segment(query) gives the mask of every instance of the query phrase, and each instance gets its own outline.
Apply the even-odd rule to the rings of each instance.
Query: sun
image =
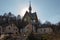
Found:
[[[21,9],[20,13],[22,14],[19,15],[24,16],[25,12],[28,11],[28,7],[24,7],[26,8]]]

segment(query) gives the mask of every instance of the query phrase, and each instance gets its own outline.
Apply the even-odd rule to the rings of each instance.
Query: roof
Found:
[[[27,13],[23,16],[26,17],[24,16],[29,15],[30,16],[32,20],[36,19],[37,15],[36,16],[36,12],[32,13],[25,12]]]
[[[39,27],[40,28],[50,28],[52,27],[44,24]]]
[[[31,17],[32,20],[36,19],[37,15],[36,12],[32,13],[29,13],[27,10],[25,14],[23,17],[24,20],[25,16],[27,16],[27,15]]]

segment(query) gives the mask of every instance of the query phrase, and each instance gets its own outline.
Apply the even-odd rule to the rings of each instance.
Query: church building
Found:
[[[29,7],[29,11],[30,12],[26,11],[25,15],[24,15],[22,20],[25,22],[27,22],[27,24],[31,23],[34,27],[35,25],[35,30],[37,28],[38,22],[38,18],[36,12],[33,12],[32,14],[32,10],[31,3],[30,1]],[[33,27],[32,26],[32,28],[33,28]]]

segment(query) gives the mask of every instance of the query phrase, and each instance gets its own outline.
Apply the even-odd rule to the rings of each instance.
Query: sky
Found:
[[[60,0],[0,0],[0,15],[3,15],[5,13],[9,13],[10,12],[15,15],[19,15],[18,14],[22,16],[24,15],[26,10],[28,11],[29,5],[29,1],[31,1],[32,11],[32,12],[36,12],[39,20],[43,23],[46,21],[50,21],[52,23],[58,23],[60,20]]]

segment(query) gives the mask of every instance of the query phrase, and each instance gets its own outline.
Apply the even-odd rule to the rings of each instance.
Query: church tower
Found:
[[[32,9],[31,4],[31,0],[29,3],[29,13],[31,13]]]

